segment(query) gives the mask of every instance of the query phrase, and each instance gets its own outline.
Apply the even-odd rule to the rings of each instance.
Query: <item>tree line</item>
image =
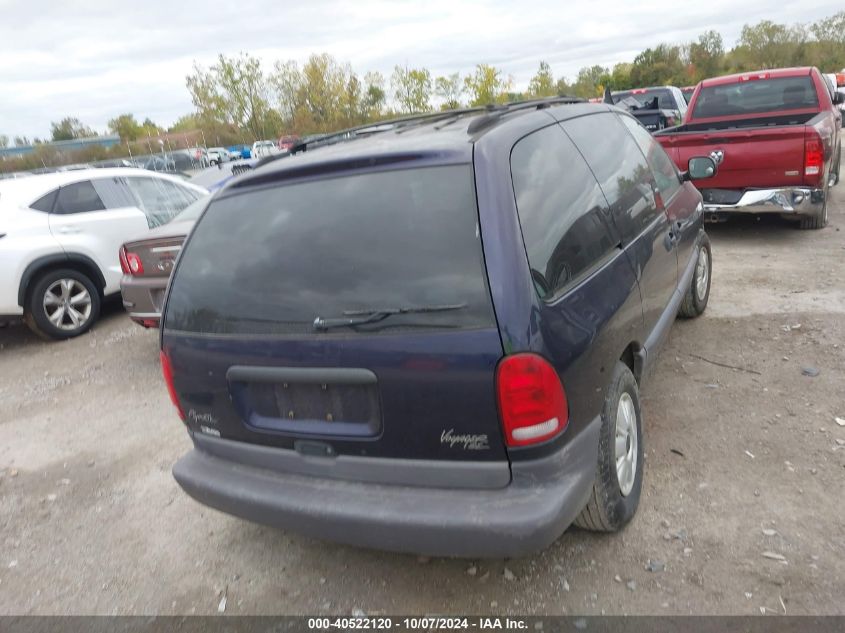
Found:
[[[202,129],[210,144],[226,145],[275,138],[283,134],[308,134],[329,132],[398,115],[559,95],[588,98],[601,96],[606,86],[618,90],[655,85],[693,85],[705,78],[731,73],[789,66],[813,65],[828,73],[845,69],[845,10],[836,14],[813,23],[788,25],[765,20],[753,25],[745,25],[735,46],[727,51],[721,34],[714,30],[703,31],[695,40],[681,44],[661,43],[642,51],[630,62],[618,63],[612,67],[597,65],[582,68],[574,78],[555,77],[549,64],[543,60],[523,91],[515,91],[513,78],[501,69],[489,64],[478,64],[467,76],[455,73],[435,77],[427,68],[396,65],[388,78],[378,72],[355,73],[351,65],[325,53],[313,54],[301,65],[294,61],[277,61],[269,65],[247,52],[232,56],[220,55],[209,68],[196,63],[185,81],[195,110],[165,130],[148,118],[139,123],[133,114],[122,114],[108,122],[109,131],[120,136],[122,143],[131,143],[163,134]],[[76,118],[70,116],[51,124],[51,138],[55,141],[90,136],[96,133]],[[15,137],[15,145],[29,145],[28,138]],[[9,138],[0,134],[0,146],[8,146]]]

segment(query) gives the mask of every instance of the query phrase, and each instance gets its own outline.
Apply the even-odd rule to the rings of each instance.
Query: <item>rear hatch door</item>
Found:
[[[495,389],[495,368],[502,353],[483,262],[471,165],[462,164],[351,175],[339,174],[317,180],[231,189],[212,202],[185,244],[172,281],[164,318],[162,345],[174,368],[174,383],[189,424],[195,432],[322,457],[326,475],[337,470],[332,460],[346,456],[390,459],[501,463],[497,485],[507,484],[509,469],[499,426]]]

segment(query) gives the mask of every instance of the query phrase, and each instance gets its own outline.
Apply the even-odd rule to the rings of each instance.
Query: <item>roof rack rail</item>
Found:
[[[560,105],[578,103],[584,103],[585,99],[564,95],[559,96],[527,100],[511,102],[499,105],[488,107],[488,111],[486,115],[471,122],[467,129],[467,134],[473,134],[487,127],[492,124],[507,113],[531,108],[540,109],[544,109],[556,105]]]
[[[291,147],[289,152],[262,158],[253,166],[256,168],[309,149],[337,143],[387,131],[401,131],[416,124],[438,122],[472,114],[480,114],[484,115],[470,124],[467,131],[471,134],[489,125],[504,113],[529,108],[542,109],[553,105],[584,102],[584,99],[563,95],[559,96],[463,108],[416,114],[369,123],[322,135],[305,142],[301,142]]]

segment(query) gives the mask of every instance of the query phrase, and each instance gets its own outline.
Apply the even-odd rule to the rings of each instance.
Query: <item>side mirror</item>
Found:
[[[845,93],[844,93],[837,91],[834,93],[833,104],[835,105],[839,105],[845,103]]]
[[[716,175],[717,169],[715,161],[709,157],[692,157],[688,163],[688,171],[683,174],[685,180],[696,180],[710,178]]]

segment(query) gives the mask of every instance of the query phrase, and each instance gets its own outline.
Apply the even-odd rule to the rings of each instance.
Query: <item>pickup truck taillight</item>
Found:
[[[804,158],[804,175],[812,181],[820,180],[821,173],[823,169],[824,159],[824,153],[821,139],[816,134],[809,134],[805,137]]]

